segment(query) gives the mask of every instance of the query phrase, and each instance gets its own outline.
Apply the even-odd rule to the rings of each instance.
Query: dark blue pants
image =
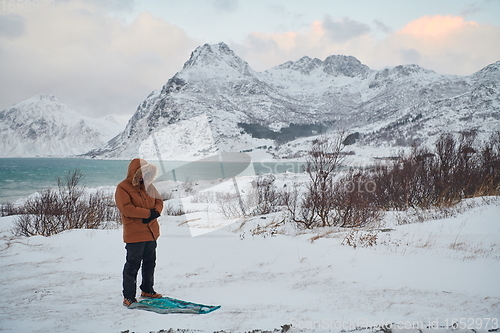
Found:
[[[125,247],[127,251],[126,260],[123,271],[123,296],[126,298],[131,299],[135,298],[136,292],[136,285],[137,275],[142,261],[142,283],[140,286],[140,290],[150,293],[154,291],[153,287],[154,283],[154,271],[156,264],[156,249],[157,245],[156,241],[146,241],[148,242],[127,243]]]

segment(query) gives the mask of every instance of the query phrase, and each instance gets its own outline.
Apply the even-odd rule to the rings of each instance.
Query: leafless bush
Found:
[[[303,194],[299,191],[299,187],[297,184],[293,184],[293,186],[289,186],[282,194],[283,204],[285,208],[285,212],[286,220],[291,222],[295,224],[299,227],[306,228],[312,228],[308,223],[304,223],[304,221],[310,221],[310,211],[301,205],[301,198]]]
[[[325,138],[313,142],[305,168],[309,178],[305,193],[299,193],[297,186],[282,194],[283,203],[286,208],[287,218],[301,228],[327,227],[360,227],[381,219],[382,213],[377,204],[375,191],[377,184],[366,174],[359,171],[351,171],[339,180],[334,182],[334,176],[343,159],[344,137],[341,132],[332,142]]]
[[[434,155],[424,148],[420,147],[413,147],[412,151],[408,157],[401,153],[398,159],[394,160],[391,165],[378,166],[373,172],[368,175],[375,184],[375,199],[379,208],[386,210],[390,209],[399,210],[406,210],[410,207],[428,207],[434,204],[436,200],[434,191],[429,185],[435,175],[431,172],[435,168]]]
[[[216,192],[212,193],[195,195],[193,199],[197,201],[203,200],[203,202],[213,202],[215,196],[215,201],[218,206],[221,213],[227,218],[237,218],[247,216],[254,216],[267,214],[279,211],[284,204],[283,194],[277,189],[274,183],[275,179],[275,175],[267,175],[265,176],[259,176],[253,183],[253,189],[243,195],[239,193],[231,192]]]
[[[192,197],[191,202],[194,203],[217,203],[217,192],[213,191],[205,191],[201,192],[196,192]]]
[[[271,222],[262,225],[258,224],[253,228],[250,230],[250,234],[254,237],[255,236],[262,236],[263,238],[270,237],[276,237],[277,234],[280,233],[280,229],[283,225],[284,224],[284,220],[279,218],[274,217]]]
[[[271,174],[264,176],[259,176],[255,182],[254,193],[253,193],[255,204],[255,208],[251,211],[250,215],[262,215],[272,213],[278,211],[280,207],[283,203],[283,197],[276,187],[275,182],[275,176]]]
[[[174,196],[172,192],[173,191],[163,191],[160,193],[160,197],[161,197],[163,201],[166,201],[174,198]]]
[[[390,166],[379,167],[371,177],[376,184],[376,195],[379,207],[383,209],[391,209],[406,210],[410,208],[451,207],[466,198],[488,195],[499,195],[500,185],[500,132],[495,133],[488,141],[480,146],[475,142],[475,131],[463,132],[458,139],[450,134],[444,134],[437,140],[434,152],[420,146],[414,147],[409,155],[403,155]]]
[[[163,213],[164,215],[173,216],[178,216],[185,215],[186,213],[182,206],[176,206],[171,203],[168,203],[164,205]]]
[[[478,163],[481,171],[479,175],[480,181],[473,196],[481,196],[500,195],[500,130],[491,135],[490,139],[483,146],[479,151]]]
[[[333,190],[333,197],[334,215],[332,219],[334,225],[340,227],[361,227],[380,220],[383,215],[377,204],[376,195],[376,185],[366,173],[352,171],[335,183]]]
[[[476,131],[463,132],[458,136],[442,134],[437,141],[434,150],[418,145],[413,146],[409,154],[402,153],[389,165],[382,165],[370,170],[351,170],[343,177],[334,182],[333,174],[340,161],[342,146],[335,141],[332,145],[325,140],[316,140],[311,148],[305,170],[310,177],[305,193],[299,193],[297,187],[283,194],[288,219],[300,227],[307,228],[335,226],[342,227],[360,227],[380,219],[384,211],[389,210],[407,211],[411,209],[419,212],[436,208],[443,209],[453,207],[463,199],[480,196],[500,196],[500,131],[493,134],[486,143],[476,143]]]
[[[331,226],[335,224],[332,214],[334,208],[334,190],[333,177],[338,168],[345,157],[342,153],[344,148],[345,134],[341,132],[335,139],[331,140],[325,137],[313,141],[311,148],[306,159],[305,170],[309,177],[306,193],[301,197],[300,208],[297,213],[297,202],[287,202],[295,204],[293,219],[295,223],[300,224],[306,228]]]
[[[37,196],[28,198],[25,202],[19,209],[19,215],[14,222],[13,233],[18,236],[28,236],[39,235],[48,236],[59,233],[65,230],[85,228],[87,229],[108,228],[114,226],[119,223],[120,219],[119,213],[111,196],[107,196],[102,192],[88,193],[78,185],[84,175],[79,171],[75,170],[67,174],[64,180],[58,179],[58,190],[48,189]]]
[[[221,213],[227,218],[230,219],[237,218],[245,216],[245,212],[241,205],[242,201],[240,196],[238,193],[234,193],[218,192],[216,196],[217,204]]]
[[[194,184],[191,180],[187,179],[186,181],[182,183],[182,186],[181,186],[183,190],[186,194],[190,194],[193,193],[194,189],[193,188]]]
[[[361,247],[369,247],[373,246],[377,244],[378,236],[378,232],[371,232],[373,231],[366,232],[360,231],[356,229],[351,229],[343,240],[341,244],[344,245],[350,246],[354,248]]]
[[[19,209],[9,202],[5,202],[7,203],[1,203],[0,206],[0,216],[3,217],[8,216],[15,215],[19,214]]]

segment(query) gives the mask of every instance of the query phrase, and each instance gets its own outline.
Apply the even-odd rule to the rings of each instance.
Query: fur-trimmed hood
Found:
[[[132,243],[157,240],[160,234],[160,227],[157,218],[148,223],[143,223],[143,219],[148,219],[151,215],[151,209],[155,209],[157,212],[161,213],[163,209],[163,201],[160,195],[152,183],[156,176],[158,168],[142,159],[135,159],[130,162],[127,174],[127,178],[118,184],[115,193],[115,199],[117,206],[121,213],[123,228],[123,238],[125,243]],[[144,180],[144,184],[140,183],[141,176]]]
[[[131,182],[133,186],[140,186],[140,179],[143,178],[144,182],[148,185],[152,183],[156,178],[158,173],[158,169],[154,164],[149,164],[146,160],[137,158],[132,160],[129,165],[127,175],[127,179]]]

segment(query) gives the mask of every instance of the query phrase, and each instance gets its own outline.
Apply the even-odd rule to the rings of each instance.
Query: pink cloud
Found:
[[[473,21],[466,22],[462,17],[458,16],[454,17],[450,15],[446,16],[436,15],[434,16],[425,16],[410,22],[404,28],[397,32],[397,34],[404,35],[409,35],[418,38],[445,38],[451,34],[458,33],[463,29],[470,27],[479,26],[479,24]]]
[[[372,68],[376,69],[408,63],[414,63],[443,74],[451,74],[468,75],[500,59],[500,27],[480,24],[472,21],[465,21],[461,16],[445,16],[438,15],[422,17],[410,22],[400,30],[390,34],[382,40],[376,38],[367,27],[347,18],[342,21],[333,21],[329,18],[312,22],[307,30],[282,33],[251,33],[242,46],[243,56],[256,70],[263,70],[290,60],[296,60],[305,55],[322,59],[334,54],[352,55]],[[331,24],[337,22],[335,27],[348,29],[352,27],[353,31],[342,31],[342,35],[350,38],[331,38],[332,28],[328,29],[327,23]]]

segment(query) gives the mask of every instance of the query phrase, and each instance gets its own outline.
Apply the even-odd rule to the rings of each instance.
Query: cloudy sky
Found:
[[[0,110],[38,94],[51,94],[80,113],[98,117],[114,114],[129,117],[151,91],[158,89],[179,70],[195,48],[205,43],[225,42],[255,70],[262,71],[289,60],[296,60],[305,55],[322,59],[334,54],[353,55],[372,69],[414,63],[442,74],[468,75],[500,59],[500,0],[199,0],[10,0],[0,2]]]

